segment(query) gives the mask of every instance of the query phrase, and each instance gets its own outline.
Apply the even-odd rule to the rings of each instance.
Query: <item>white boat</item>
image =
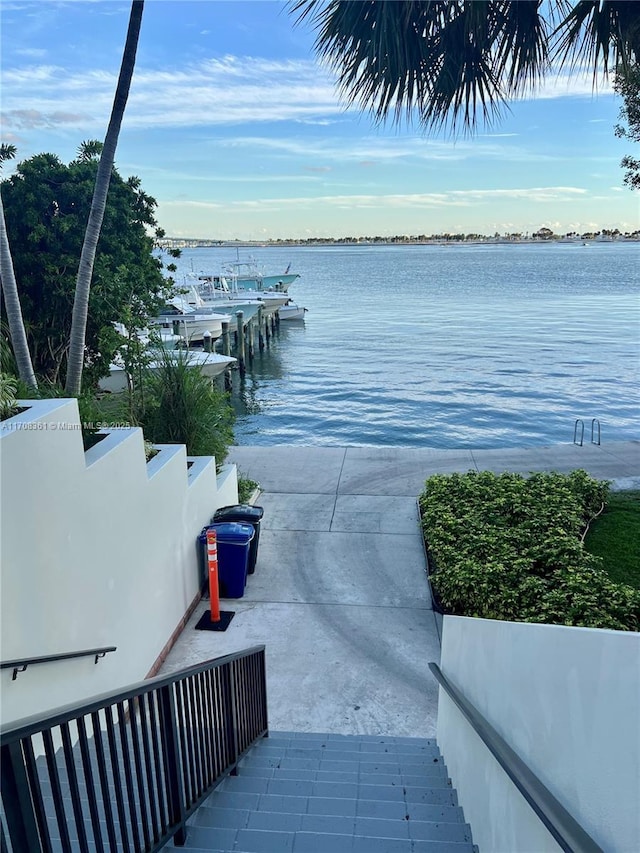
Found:
[[[195,311],[200,312],[208,310],[232,313],[239,310],[245,311],[245,322],[248,318],[249,306],[255,306],[252,316],[262,307],[264,316],[270,316],[281,307],[289,302],[289,297],[283,293],[272,293],[252,291],[238,291],[229,287],[225,278],[226,289],[220,289],[207,282],[200,282],[198,286],[191,285],[186,296],[188,303]]]
[[[305,308],[294,303],[289,303],[277,309],[280,320],[304,320],[305,314],[309,309]]]
[[[253,290],[261,292],[272,291],[286,293],[290,285],[299,278],[299,274],[290,272],[291,265],[290,263],[282,273],[268,274],[264,271],[264,267],[260,267],[254,258],[250,258],[246,261],[236,261],[224,263],[222,267],[222,272],[220,276],[204,276],[200,277],[215,283],[220,283],[221,279],[232,279],[235,283],[238,290]]]
[[[222,373],[236,362],[235,358],[217,353],[199,352],[190,352],[188,356],[188,364],[199,368],[202,374],[212,379]],[[130,387],[131,379],[123,364],[117,358],[110,366],[110,375],[99,381],[100,390],[116,393],[125,391]],[[163,360],[151,360],[148,365],[148,369],[155,370],[162,368]],[[167,357],[163,354],[163,359]]]
[[[167,333],[172,332],[183,337],[188,344],[202,343],[208,333],[212,342],[221,337],[222,333],[222,321],[228,321],[228,315],[224,313],[217,313],[212,309],[199,311],[189,304],[187,300],[180,296],[174,296],[166,304],[164,310],[159,313],[157,317],[149,321],[151,326]]]

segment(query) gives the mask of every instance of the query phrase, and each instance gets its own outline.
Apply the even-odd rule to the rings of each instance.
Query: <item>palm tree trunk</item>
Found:
[[[133,74],[144,4],[144,0],[133,0],[125,46],[112,111],[97,172],[93,198],[82,249],[75,291],[70,338],[70,346],[65,391],[74,397],[80,393],[82,376],[89,297],[97,244],[99,239],[119,134]]]
[[[6,226],[2,201],[0,195],[0,285],[3,291],[12,346],[20,379],[30,387],[37,389],[37,383],[30,355],[21,309]]]

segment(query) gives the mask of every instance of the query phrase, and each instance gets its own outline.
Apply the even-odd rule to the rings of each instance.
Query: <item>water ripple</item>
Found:
[[[272,271],[291,265],[303,277],[292,286],[292,296],[309,310],[304,325],[282,323],[268,351],[256,358],[241,386],[236,379],[233,397],[238,416],[236,439],[245,444],[378,445],[487,448],[572,441],[574,418],[600,418],[604,440],[637,438],[639,358],[640,350],[638,244],[596,244],[587,252],[573,244],[550,245],[437,247],[395,247],[373,246],[260,249],[253,254]],[[179,262],[186,271],[193,261],[197,271],[216,272],[222,260],[229,260],[229,250],[186,250]]]

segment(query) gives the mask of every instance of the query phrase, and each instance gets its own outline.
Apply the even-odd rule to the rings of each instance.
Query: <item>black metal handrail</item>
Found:
[[[101,657],[118,649],[114,646],[100,648],[90,649],[66,653],[18,659],[0,662],[0,669],[13,668],[12,680],[16,680],[18,673],[26,670],[29,665],[32,665],[84,657],[93,656],[95,665]]]
[[[506,742],[481,713],[446,677],[436,663],[430,662],[429,667],[439,683],[468,721],[558,844],[567,853],[604,853],[602,849],[580,825],[529,767]]]
[[[122,691],[108,693],[78,705],[72,705],[13,723],[0,729],[0,773],[3,821],[13,853],[51,851],[51,841],[59,839],[63,850],[72,850],[71,838],[83,853],[93,850],[156,853],[173,837],[178,846],[186,841],[186,820],[222,779],[235,771],[239,760],[255,741],[268,734],[264,645],[243,651],[211,660],[170,675],[143,681]],[[53,808],[45,808],[45,797],[52,800]],[[8,847],[2,830],[2,850]]]

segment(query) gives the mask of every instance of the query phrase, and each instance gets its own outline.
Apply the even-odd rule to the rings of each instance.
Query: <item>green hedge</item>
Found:
[[[638,631],[640,624],[640,593],[629,586],[613,582],[602,569],[602,560],[586,552],[582,546],[582,532],[607,499],[608,483],[594,480],[580,469],[569,474],[537,473],[527,477],[510,473],[498,475],[488,472],[430,476],[419,499],[423,532],[429,556],[432,588],[445,613],[515,621],[537,622]]]

